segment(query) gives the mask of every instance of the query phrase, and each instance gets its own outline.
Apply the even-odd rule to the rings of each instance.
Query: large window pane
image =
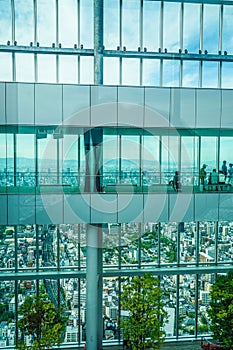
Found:
[[[34,37],[33,22],[33,1],[31,0],[19,0],[14,2],[15,8],[15,37],[18,45],[29,45],[30,42],[33,42]]]
[[[199,47],[199,43],[200,21],[200,5],[198,4],[192,4],[184,3],[184,40],[183,45],[184,43],[184,48],[188,49],[189,52],[193,52],[194,53],[198,52]]]
[[[206,164],[208,165],[207,172],[211,172],[213,168],[217,168],[217,137],[203,137],[205,136],[201,137],[201,166],[202,164]]]
[[[160,66],[160,62],[159,60],[145,59],[143,61],[143,78],[142,85],[145,86],[159,86],[159,80],[160,76],[159,72]]]
[[[120,23],[119,16],[120,13],[119,8],[119,1],[117,0],[109,0],[104,2],[104,45],[106,49],[112,49],[116,50],[116,49],[119,44],[119,27]]]
[[[110,184],[117,184],[119,181],[119,157],[118,150],[119,146],[118,142],[118,136],[116,135],[110,135],[112,136],[105,135],[103,141],[103,163],[104,183],[105,185]]]
[[[35,158],[34,135],[18,134],[16,139],[17,161],[17,169],[16,167],[17,175],[17,185],[20,186],[34,186],[35,184],[35,179],[34,175],[35,169]]]
[[[0,56],[0,81],[12,81],[13,77],[12,76],[12,54],[10,53],[1,53]]]
[[[163,64],[163,85],[166,86],[179,86],[179,78],[180,62],[176,60],[165,60]]]
[[[179,14],[180,4],[178,3],[171,3],[165,2],[164,5],[164,47],[165,49],[166,47],[169,52],[178,52],[179,46]]]
[[[215,5],[209,5],[205,4],[204,7],[204,22],[203,43],[203,48],[207,50],[208,50],[209,53],[217,53],[218,51],[218,36],[219,20],[218,22],[219,16],[219,6]]]
[[[26,82],[34,82],[35,78],[34,73],[34,55],[30,54],[16,54],[15,59],[16,57],[16,81],[19,82],[21,81]]]
[[[80,26],[81,24],[80,33],[80,38],[81,44],[83,44],[84,48],[93,48],[93,37],[94,27],[93,25],[94,21],[93,14],[94,16],[93,4],[94,0],[81,0],[80,3]]]
[[[152,136],[144,136],[143,143],[143,151],[142,155],[143,159],[143,185],[152,185],[160,182],[160,169],[159,148],[159,144],[160,146],[159,138],[158,136],[154,136],[150,135]]]
[[[125,85],[140,85],[140,74],[139,70],[140,66],[140,60],[136,59],[123,59],[122,66],[122,84]]]
[[[78,31],[77,30],[77,1],[75,0],[59,0],[58,4],[59,6],[58,10],[59,16],[59,41],[62,45],[64,47],[74,47],[75,42],[77,44],[78,39],[77,36]]]
[[[119,58],[109,58],[105,57],[104,60],[104,72],[103,77],[105,86],[106,85],[119,85]]]
[[[229,165],[229,163],[232,163],[232,147],[233,137],[220,137],[220,146],[219,163],[219,169],[221,169],[223,160],[226,160],[227,162],[227,168]]]
[[[59,58],[59,82],[62,83],[72,83],[77,84],[78,80],[78,63],[77,58],[76,56],[60,55]]]
[[[121,172],[122,182],[126,183],[139,184],[139,178],[140,174],[139,167],[140,162],[139,157],[139,149],[140,145],[138,136],[130,136],[122,135],[121,142],[122,142],[121,146],[122,150],[121,159]]]
[[[195,61],[183,61],[183,84],[182,82],[183,87],[198,87],[199,85],[199,62]]]
[[[42,82],[55,83],[56,81],[56,57],[53,55],[38,55],[38,82]]]
[[[233,68],[233,63],[231,62],[223,62],[222,67],[222,88],[233,88],[233,77],[231,73]]]
[[[233,37],[232,30],[232,25],[233,7],[231,6],[226,6],[225,4],[224,8],[223,17],[223,38],[222,36],[223,44],[223,51],[227,51],[230,55],[231,54],[233,53],[232,42]]]
[[[37,4],[38,26],[38,40],[40,44],[40,46],[47,46],[51,47],[52,43],[56,43],[56,21],[55,4],[55,0],[48,1],[46,0],[37,0]]]
[[[138,50],[136,49],[140,46],[139,43],[139,26],[140,2],[136,0],[124,0],[123,3],[123,15],[122,21],[123,25],[122,42],[123,46],[126,46],[127,50]]]
[[[7,41],[11,41],[11,37],[12,33],[11,28],[11,1],[9,0],[1,0],[0,3],[0,25],[1,29],[0,34],[0,43],[6,45],[7,43]]]
[[[93,57],[81,57],[80,64],[80,69],[81,73],[80,78],[80,83],[83,84],[93,84],[94,80],[93,76],[94,72],[94,68],[93,66],[94,62],[93,61]]]
[[[143,46],[147,48],[150,51],[157,51],[159,46],[159,15],[160,3],[155,1],[144,1],[143,8]]]
[[[214,62],[203,62],[203,70],[202,83],[202,87],[206,87],[217,88],[218,84],[218,63]]]

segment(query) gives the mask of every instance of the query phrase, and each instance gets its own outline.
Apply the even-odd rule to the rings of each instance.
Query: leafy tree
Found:
[[[22,334],[22,339],[18,341],[17,345],[17,349],[24,350],[40,350],[49,349],[53,347],[54,345],[58,345],[62,343],[63,338],[66,326],[66,318],[63,314],[63,309],[61,308],[56,309],[55,305],[49,300],[47,294],[40,293],[39,296],[26,297],[24,302],[20,308],[19,313],[22,317],[18,322],[18,326]],[[25,336],[28,336],[30,340],[30,345],[26,344]]]
[[[162,298],[162,294],[158,278],[154,278],[152,274],[145,274],[143,277],[136,276],[131,279],[128,284],[123,287],[122,300],[122,309],[129,312],[129,316],[122,319],[121,324],[124,333],[124,339],[128,341],[133,350],[143,350],[152,347],[155,349],[159,349],[163,343],[165,336],[165,332],[162,328],[167,321],[168,316],[161,299]]]
[[[225,349],[233,349],[233,271],[231,271],[226,275],[222,275],[218,276],[215,282],[212,287],[210,294],[210,309],[208,313],[211,320],[211,324],[210,328],[213,333],[214,339],[220,342],[224,343]]]

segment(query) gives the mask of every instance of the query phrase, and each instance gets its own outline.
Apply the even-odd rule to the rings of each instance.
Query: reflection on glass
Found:
[[[231,137],[220,137],[220,146],[219,163],[219,169],[221,169],[223,160],[226,160],[227,162],[227,168],[229,168],[229,163],[233,163],[232,154],[231,149],[232,151],[232,144],[233,138]]]
[[[58,234],[57,225],[53,224],[48,224],[50,225],[39,225],[38,229],[39,253],[39,266],[42,267],[49,268],[56,267],[57,265],[58,258],[57,253],[57,246],[58,242],[57,238]]]

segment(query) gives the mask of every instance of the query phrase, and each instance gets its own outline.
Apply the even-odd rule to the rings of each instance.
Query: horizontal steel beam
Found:
[[[233,55],[228,55],[227,52],[219,54],[198,53],[190,53],[158,52],[139,51],[115,50],[104,50],[103,53],[104,57],[118,57],[125,58],[148,59],[171,60],[177,60],[204,61],[229,62],[233,62]],[[66,55],[90,56],[94,56],[94,49],[68,48],[60,48],[56,47],[54,48],[50,47],[24,46],[0,45],[0,52],[17,53],[28,54],[43,54]]]
[[[202,266],[188,266],[187,270],[187,266],[177,267],[167,266],[159,267],[139,268],[111,269],[103,269],[103,277],[107,278],[110,277],[139,276],[143,275],[146,273],[151,273],[156,276],[171,275],[199,274],[227,273],[231,268],[232,270],[232,265],[216,265]],[[31,280],[52,279],[75,278],[86,278],[86,270],[77,270],[72,267],[72,271],[55,271],[50,270],[46,271],[36,272],[30,271],[32,272],[2,272],[0,275],[0,281],[13,280],[20,280],[24,279]]]
[[[233,55],[221,54],[210,54],[206,53],[206,55],[204,52],[200,54],[194,53],[182,53],[160,52],[153,52],[131,51],[105,50],[104,52],[104,56],[106,57],[139,58],[137,59],[145,58],[143,59],[176,60],[181,60],[204,61],[216,61],[218,62],[223,61],[232,62],[233,60]]]
[[[94,56],[94,50],[92,49],[72,48],[52,47],[29,46],[8,45],[0,45],[0,52],[21,53],[43,54],[67,55],[79,55],[90,56]]]

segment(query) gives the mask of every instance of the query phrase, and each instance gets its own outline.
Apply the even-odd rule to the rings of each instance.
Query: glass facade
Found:
[[[211,286],[218,274],[225,273],[232,267],[233,249],[233,225],[232,202],[233,183],[231,170],[233,134],[232,112],[233,100],[231,69],[233,58],[231,51],[232,32],[229,23],[233,2],[207,0],[193,3],[164,1],[108,0],[103,3],[103,17],[96,14],[93,0],[19,1],[1,0],[0,6],[0,200],[0,348],[12,347],[21,335],[17,326],[18,310],[27,295],[34,295],[43,287],[55,305],[64,304],[68,318],[64,342],[74,348],[87,341],[87,349],[99,348],[91,344],[90,316],[102,323],[101,342],[121,344],[124,336],[119,321],[125,310],[121,310],[121,295],[123,287],[131,277],[150,271],[159,278],[169,319],[166,329],[166,341],[190,339],[195,340],[211,335],[208,313]],[[103,20],[103,33],[96,35],[96,20]],[[92,309],[91,299],[95,297],[101,310]],[[227,163],[228,173],[221,173],[224,159]],[[97,275],[100,294],[94,290]],[[204,177],[199,170],[206,164]],[[103,81],[103,86],[96,77],[96,72]],[[92,233],[101,239],[96,243]]]

